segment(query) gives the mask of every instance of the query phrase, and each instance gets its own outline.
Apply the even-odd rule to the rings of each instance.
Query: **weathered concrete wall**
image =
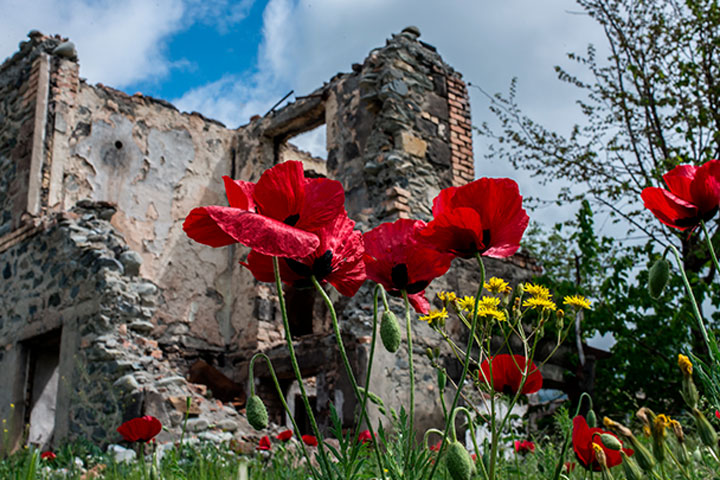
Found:
[[[188,212],[196,206],[226,203],[221,176],[231,174],[233,162],[239,161],[233,153],[233,133],[220,124],[197,115],[182,114],[168,104],[138,95],[131,97],[110,88],[79,83],[77,95],[67,100],[69,107],[55,121],[54,154],[63,159],[62,209],[66,210],[82,199],[111,202],[119,207],[113,223],[129,244],[144,259],[140,272],[163,289],[166,307],[152,318],[164,343],[178,343],[194,348],[223,350],[243,329],[243,320],[252,313],[252,306],[240,287],[249,283],[247,275],[231,276],[232,249],[199,248],[182,232],[182,224]]]

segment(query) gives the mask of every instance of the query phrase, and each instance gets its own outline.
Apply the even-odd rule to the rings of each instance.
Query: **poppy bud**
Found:
[[[469,454],[463,445],[460,442],[456,441],[450,444],[446,459],[446,466],[452,480],[470,480],[473,472],[473,463]]]
[[[716,432],[705,416],[697,408],[693,408],[692,413],[695,419],[697,430],[698,428],[698,433],[704,445],[711,448],[715,448],[718,440]]]
[[[591,408],[587,413],[586,417],[586,421],[589,427],[594,429],[597,425],[597,418],[595,413]]]
[[[257,430],[262,430],[268,427],[268,412],[262,400],[257,395],[253,395],[248,398],[246,409],[246,414],[248,421],[253,428]]]
[[[690,408],[696,408],[699,400],[699,395],[697,389],[691,376],[683,376],[682,383],[681,395],[686,403]]]
[[[623,459],[622,466],[627,480],[643,480],[645,477],[643,473],[633,459],[629,457],[625,452],[621,450],[620,453]]]
[[[652,266],[649,271],[648,278],[648,290],[651,297],[655,299],[659,298],[669,279],[669,263],[663,258],[659,258]]]
[[[602,447],[598,444],[593,442],[592,444],[592,448],[595,454],[595,458],[600,465],[603,470],[607,469],[607,456],[605,452]]]
[[[437,377],[438,387],[441,393],[442,392],[444,391],[447,383],[447,376],[444,370],[438,369],[437,370]]]
[[[620,441],[613,435],[606,433],[600,435],[600,438],[604,446],[612,450],[618,451],[622,449],[622,445]]]
[[[395,353],[399,348],[401,341],[401,332],[396,317],[392,311],[385,310],[382,316],[380,330],[380,336],[383,344],[386,350],[391,353]]]

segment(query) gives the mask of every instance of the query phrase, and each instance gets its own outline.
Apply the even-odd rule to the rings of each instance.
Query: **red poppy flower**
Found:
[[[276,438],[280,441],[285,442],[286,442],[291,439],[293,435],[293,431],[289,429],[279,433]]]
[[[318,441],[316,437],[312,435],[302,435],[302,441],[307,445],[311,447],[315,447],[318,445]]]
[[[571,473],[576,467],[576,462],[570,462],[568,461],[563,464],[564,471],[568,473]]]
[[[442,441],[443,440],[439,440],[436,444],[432,445],[429,446],[429,450],[432,451],[439,451],[441,447]]]
[[[574,451],[579,462],[585,469],[596,471],[601,471],[601,466],[597,460],[592,445],[594,443],[598,444],[603,450],[607,459],[607,466],[610,468],[622,463],[622,457],[619,451],[613,450],[606,447],[602,442],[600,435],[605,434],[609,434],[617,438],[615,434],[604,430],[598,427],[590,428],[583,416],[576,416],[573,420],[573,428],[572,439]],[[632,449],[622,448],[626,455],[630,456],[635,453]]]
[[[259,441],[259,443],[257,447],[256,446],[256,450],[267,451],[271,450],[272,446],[270,439],[268,436],[263,436]]]
[[[516,182],[506,178],[493,179],[489,178],[482,178],[462,186],[443,189],[433,202],[433,219],[428,225],[422,236],[436,246],[438,250],[463,258],[473,257],[477,253],[486,256],[501,258],[511,256],[519,249],[520,241],[529,221],[528,215],[522,207],[522,199]]]
[[[358,442],[365,444],[366,442],[370,442],[374,439],[373,438],[369,430],[365,430],[361,432],[360,432],[358,436]]]
[[[41,459],[51,461],[56,459],[56,454],[51,451],[44,451],[46,452],[42,452],[40,456]]]
[[[265,255],[292,257],[303,257],[313,253],[320,241],[313,232],[324,227],[344,211],[344,190],[339,182],[327,179],[305,179],[301,162],[289,161],[277,165],[264,172],[256,184],[223,177],[229,206],[209,206],[192,209],[182,227],[189,237],[198,242],[215,247],[225,246],[234,243],[241,243]]]
[[[514,448],[517,453],[533,453],[535,450],[535,446],[534,442],[526,440],[521,441],[514,441]]]
[[[676,167],[662,177],[670,190],[654,187],[645,188],[641,195],[645,206],[663,223],[671,227],[683,230],[697,226],[701,220],[707,221],[715,215],[720,204],[720,160],[710,160],[701,166],[681,165]]]
[[[432,246],[421,240],[418,235],[425,227],[425,223],[419,220],[400,219],[393,223],[383,223],[364,235],[365,245],[365,262],[367,277],[376,282],[383,285],[390,295],[399,296],[403,290],[407,292],[409,301],[416,311],[425,314],[429,312],[429,303],[424,294],[425,289],[433,279],[446,273],[450,266],[452,259],[451,255],[440,253]]]
[[[716,410],[715,413],[716,418],[719,419],[720,419],[720,410]]]
[[[491,358],[490,361],[486,359],[482,362],[479,376],[480,380],[489,385],[492,380],[491,387],[497,392],[515,395],[518,392],[526,366],[526,358],[522,355],[499,354]],[[528,369],[527,378],[520,393],[525,394],[535,393],[542,388],[542,375],[534,363],[531,360]],[[492,377],[490,373],[490,366],[492,366]]]
[[[132,419],[123,423],[117,430],[123,437],[126,442],[148,442],[160,432],[162,428],[161,422],[156,418],[152,416],[145,416]]]
[[[313,286],[309,277],[314,276],[320,282],[329,282],[344,296],[353,296],[366,279],[363,257],[364,250],[362,232],[353,229],[356,224],[343,213],[337,217],[323,228],[316,231],[320,242],[318,248],[308,256],[296,259],[284,258],[279,261],[281,278],[284,282],[299,288]],[[246,263],[241,263],[250,270],[257,280],[265,282],[274,282],[274,275],[271,257],[252,250],[248,256]]]

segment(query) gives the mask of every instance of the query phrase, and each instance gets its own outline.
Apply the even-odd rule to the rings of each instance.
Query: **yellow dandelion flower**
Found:
[[[479,308],[493,309],[497,309],[500,303],[500,299],[496,297],[483,296],[479,303]]]
[[[524,291],[530,295],[536,297],[548,299],[550,295],[549,289],[543,286],[530,283],[525,283],[523,287]]]
[[[428,315],[420,316],[419,320],[428,322],[431,326],[432,325],[439,322],[444,322],[444,320],[448,318],[448,313],[445,307],[440,311],[432,309]]]
[[[563,304],[571,306],[580,309],[591,309],[591,302],[584,297],[580,295],[573,295],[571,296],[565,296],[563,300]]]
[[[693,370],[693,366],[691,362],[688,357],[682,354],[678,354],[678,364],[684,376],[688,377],[692,375]]]
[[[522,305],[523,307],[527,307],[533,309],[538,309],[555,311],[557,307],[555,303],[547,298],[537,297],[533,297],[524,301]]]
[[[671,425],[672,419],[664,414],[659,414],[654,418],[653,424],[654,436],[658,438],[664,438],[666,434],[665,429]]]
[[[440,291],[442,292],[437,293],[438,298],[443,301],[446,302],[453,302],[458,299],[457,298],[456,294],[452,291],[448,292]]]
[[[497,277],[493,277],[488,280],[488,282],[484,283],[484,288],[490,292],[495,293],[509,293],[510,289],[509,283]]]
[[[497,321],[505,321],[506,319],[505,313],[497,309],[493,308],[485,308],[483,307],[478,309],[478,316],[483,317],[489,317],[493,318]]]
[[[465,296],[462,298],[458,299],[457,304],[459,309],[463,311],[470,311],[474,308],[475,302],[475,297],[473,296]]]

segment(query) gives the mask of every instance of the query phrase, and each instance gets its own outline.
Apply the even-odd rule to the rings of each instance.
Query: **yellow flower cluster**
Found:
[[[523,302],[522,306],[526,308],[548,310],[555,311],[557,307],[555,303],[551,300],[551,296],[549,290],[543,286],[530,283],[523,284],[523,290],[531,296]]]
[[[442,324],[448,317],[448,313],[445,307],[441,311],[435,310],[431,310],[428,315],[420,316],[419,320],[428,322],[431,326],[435,324]]]
[[[446,292],[442,291],[436,294],[441,301],[446,302],[453,302],[457,300],[457,295],[453,292]]]
[[[562,304],[568,305],[574,307],[578,309],[591,309],[591,302],[584,297],[579,295],[574,295],[570,296],[565,296]]]
[[[492,293],[510,293],[511,289],[508,282],[496,277],[491,277],[484,285],[485,289]]]

